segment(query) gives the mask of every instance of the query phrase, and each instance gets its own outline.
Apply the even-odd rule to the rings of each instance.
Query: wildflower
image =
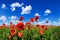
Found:
[[[36,19],[32,18],[31,17],[30,22],[34,22],[35,20]]]
[[[31,27],[31,26],[30,22],[26,22],[26,24],[29,30]]]
[[[41,25],[37,24],[36,23],[36,27],[39,27]]]
[[[31,25],[28,25],[28,29],[32,28],[31,27]]]
[[[47,26],[44,26],[44,29],[47,30],[48,29]]]
[[[44,32],[41,28],[40,30],[40,34],[43,35],[44,33]]]
[[[47,30],[48,29],[46,25],[41,25],[40,29],[41,28]]]
[[[0,28],[3,28],[3,26],[0,26]]]
[[[22,15],[19,20],[22,21],[24,18]]]
[[[7,26],[5,25],[7,24],[3,23],[3,27]]]
[[[23,33],[22,32],[18,32],[18,37],[22,37],[23,35]]]
[[[10,25],[10,29],[14,29],[14,25]]]
[[[14,36],[16,34],[16,30],[14,28],[10,28],[10,32],[11,36]]]
[[[35,20],[36,22],[39,18],[39,16],[35,16]]]
[[[45,26],[46,25],[41,25],[40,29],[41,28],[44,28]]]
[[[30,25],[30,22],[26,22],[26,25]]]
[[[10,25],[12,25],[12,22],[10,22]]]
[[[23,22],[19,22],[16,26],[17,29],[20,30],[24,30],[25,27]]]
[[[39,19],[39,16],[35,16],[36,19]]]

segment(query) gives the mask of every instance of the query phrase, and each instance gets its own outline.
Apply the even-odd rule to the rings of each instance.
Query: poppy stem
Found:
[[[13,37],[10,39],[13,40]]]
[[[21,37],[17,37],[17,40],[22,40],[22,38]]]
[[[41,40],[43,40],[43,36],[42,35],[40,36]]]

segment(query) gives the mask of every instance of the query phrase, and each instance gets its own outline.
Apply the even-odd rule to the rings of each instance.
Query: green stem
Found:
[[[43,40],[43,36],[41,35],[40,39],[41,37],[41,40]]]
[[[17,37],[17,40],[22,40],[22,38],[21,37]]]

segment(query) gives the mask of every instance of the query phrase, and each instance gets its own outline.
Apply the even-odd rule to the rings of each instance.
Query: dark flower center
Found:
[[[22,28],[22,26],[19,27]]]

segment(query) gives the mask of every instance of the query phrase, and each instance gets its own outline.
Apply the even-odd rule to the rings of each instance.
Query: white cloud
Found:
[[[18,17],[14,16],[11,16],[11,18],[12,20]]]
[[[48,19],[49,23],[46,23],[46,20],[41,20],[43,21],[38,22],[38,24],[43,25],[51,25],[53,23],[49,20]]]
[[[7,25],[10,23],[6,22],[4,23]]]
[[[60,26],[60,22],[59,21],[57,22],[53,22],[53,25]]]
[[[16,8],[11,8],[12,11],[15,11]]]
[[[24,7],[26,8],[22,7],[22,11],[21,14],[29,14],[30,13],[32,9],[31,5],[27,5],[29,6]]]
[[[3,3],[1,7],[5,9],[6,7],[5,3],[4,5]]]
[[[15,24],[18,22],[18,17],[16,16],[7,17],[10,19],[10,23],[11,21],[14,25]]]
[[[47,15],[51,13],[51,10],[47,9],[43,12],[46,14],[43,15]]]
[[[41,16],[37,13],[35,13],[35,16]]]
[[[43,20],[39,22],[38,23],[38,24],[42,25],[46,25],[50,26],[48,25],[60,26],[60,22],[53,22],[49,20],[49,23],[47,25],[46,22],[47,21]]]
[[[6,16],[2,16],[1,15],[0,20],[3,20],[4,23],[6,20]]]
[[[50,21],[49,19],[49,23],[53,23]]]
[[[60,20],[59,18],[58,20]]]
[[[16,7],[22,7],[23,5],[23,3],[21,4],[17,2],[13,3],[9,6],[11,6],[11,10],[14,11],[15,11]]]
[[[45,21],[48,21],[49,25],[51,22],[48,18],[45,18]]]
[[[57,22],[52,22],[55,23]]]
[[[46,18],[45,17],[45,21],[48,21],[50,19]]]
[[[43,25],[45,25],[45,20],[41,20],[43,21],[38,22],[38,24]]]
[[[50,12],[51,14],[51,10],[47,9],[46,11],[45,9],[45,13],[49,14]]]

